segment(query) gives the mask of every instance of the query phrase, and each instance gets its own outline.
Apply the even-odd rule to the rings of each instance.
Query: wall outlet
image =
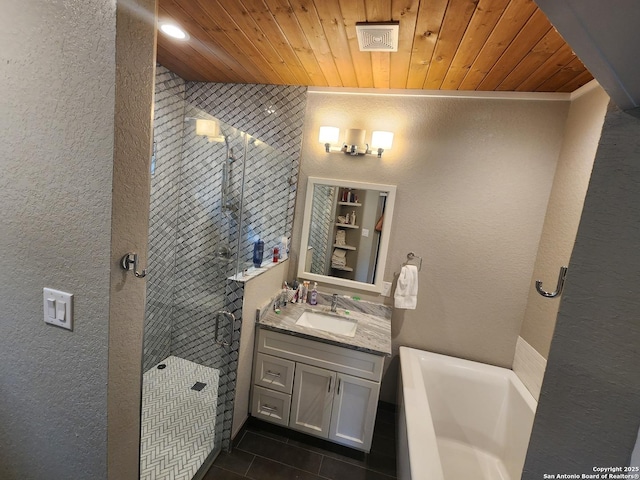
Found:
[[[391,291],[392,283],[390,282],[385,282],[383,281],[382,283],[383,287],[381,295],[385,297],[389,297],[391,295]]]

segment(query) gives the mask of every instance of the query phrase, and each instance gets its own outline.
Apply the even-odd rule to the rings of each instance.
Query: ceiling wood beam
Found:
[[[545,36],[552,28],[550,24],[544,15],[540,10],[536,10],[511,43],[478,86],[478,90],[490,91],[495,89],[532,50],[540,38]]]
[[[282,57],[284,62],[292,72],[296,79],[296,84],[303,85],[314,85],[314,80],[307,70],[289,42],[286,35],[281,29],[276,19],[271,13],[264,0],[243,0],[242,3],[245,9],[262,31],[265,36],[269,38],[272,44]]]
[[[416,30],[414,37],[407,83],[407,88],[411,89],[416,88],[422,88],[426,77],[440,31],[442,23],[447,7],[448,0],[433,0],[425,4],[421,3],[421,6],[416,23]]]
[[[290,4],[293,9],[293,12],[320,66],[329,86],[342,86],[342,81],[332,54],[331,49],[328,43],[314,4],[312,0],[291,0]]]
[[[321,2],[316,2],[316,8],[321,24],[339,74],[341,79],[342,86],[347,87],[359,87],[353,60],[351,56],[351,51],[344,21],[342,15],[340,4],[338,0],[324,0]]]
[[[532,0],[511,0],[497,24],[476,58],[459,87],[459,89],[466,90],[476,90],[478,86],[490,71],[496,61],[508,47],[517,34],[524,26],[533,13],[536,11],[536,7]]]
[[[172,19],[185,28],[191,37],[185,42],[174,41],[163,35],[158,36],[158,61],[186,79],[230,83],[286,84],[324,87],[438,90],[528,91],[579,88],[581,81],[588,81],[589,75],[532,0],[159,0],[159,16]],[[358,22],[375,22],[396,21],[400,24],[397,52],[360,52],[355,27]]]
[[[454,90],[458,88],[477,57],[486,41],[504,12],[509,3],[509,0],[480,0],[472,18],[452,61],[440,87],[442,89]]]
[[[371,54],[368,52],[360,52],[355,26],[356,22],[360,22],[366,19],[365,0],[339,0],[340,7],[343,17],[351,56],[353,63],[358,85],[361,88],[373,88],[373,78]]]
[[[518,64],[497,87],[496,90],[501,91],[512,91],[528,78],[556,52],[561,48],[564,42],[556,30],[552,28],[547,33]]]
[[[439,89],[444,79],[462,38],[476,9],[477,2],[473,0],[465,0],[457,2],[450,2],[443,23],[442,32],[439,36],[423,87],[425,89]]]
[[[390,88],[406,88],[408,79],[409,68],[411,63],[411,53],[419,10],[420,0],[392,0],[391,7],[391,11],[392,19],[399,22],[398,51],[391,55],[390,74]]]

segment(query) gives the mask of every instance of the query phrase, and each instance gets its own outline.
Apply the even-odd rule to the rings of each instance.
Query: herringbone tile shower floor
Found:
[[[160,369],[156,366],[144,373],[141,428],[141,480],[189,480],[193,477],[213,448],[219,376],[218,370],[206,367],[171,355],[161,362],[167,367]],[[206,384],[200,391],[192,389],[197,382]]]

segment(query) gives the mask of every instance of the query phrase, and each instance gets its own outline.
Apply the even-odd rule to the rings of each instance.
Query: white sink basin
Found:
[[[310,310],[306,310],[295,323],[297,325],[349,337],[353,337],[355,335],[357,324],[356,320],[336,314]]]

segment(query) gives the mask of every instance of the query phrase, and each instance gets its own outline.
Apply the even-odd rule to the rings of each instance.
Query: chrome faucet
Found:
[[[338,295],[339,294],[335,293],[332,296],[332,301],[330,310],[331,312],[335,312],[337,311]]]

